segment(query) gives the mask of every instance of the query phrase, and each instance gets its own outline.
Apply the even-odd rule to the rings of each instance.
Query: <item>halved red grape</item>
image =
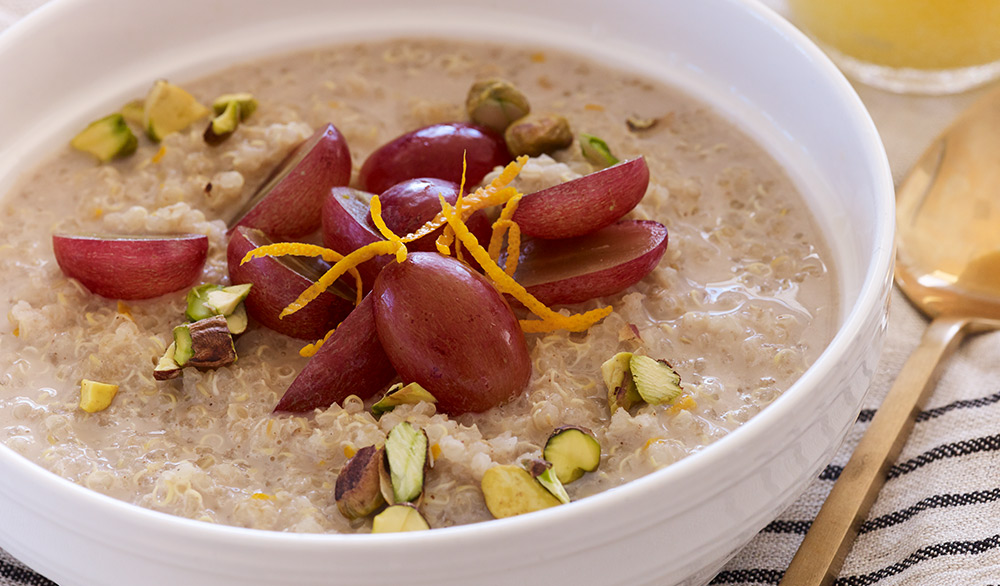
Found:
[[[645,220],[625,220],[584,236],[560,240],[526,239],[522,244],[520,260],[514,278],[534,296],[547,305],[576,303],[603,296],[615,294],[638,282],[655,268],[666,250],[668,235],[666,227],[657,222]]]
[[[280,312],[322,275],[329,265],[310,257],[285,256],[257,258],[241,265],[240,262],[250,250],[272,242],[261,230],[240,226],[233,233],[227,249],[227,257],[231,282],[235,284],[252,283],[252,287],[245,303],[248,314],[267,327],[286,335],[298,338],[315,340],[321,338],[338,324],[354,309],[355,291],[339,279],[333,286],[294,314],[279,319]]]
[[[380,274],[372,292],[376,327],[382,346],[396,370],[404,381],[418,383],[438,399],[438,410],[450,414],[484,411],[510,400],[524,390],[531,375],[531,362],[526,343],[517,320],[507,303],[490,282],[461,262],[435,253],[414,252],[402,263],[389,263]]]
[[[320,227],[320,210],[325,196],[331,187],[348,185],[351,174],[351,156],[345,139],[332,124],[327,124],[298,146],[276,167],[244,208],[230,224],[231,228],[243,226],[258,228],[276,241],[290,240],[311,233]]]
[[[105,297],[119,299],[145,299],[155,297],[190,286],[199,276],[207,256],[208,240],[205,235],[195,234],[145,236],[125,235],[78,235],[54,234],[52,238],[54,255],[58,264],[66,276],[77,279],[92,292]]]
[[[502,137],[489,129],[465,123],[434,124],[405,134],[380,147],[367,158],[360,171],[359,181],[362,188],[373,193],[381,193],[393,185],[407,179],[422,177],[431,177],[456,182],[461,181],[463,152],[467,163],[466,185],[477,185],[495,166],[507,164],[511,159]]]
[[[371,295],[353,310],[309,361],[290,386],[277,405],[274,411],[303,412],[318,408],[323,409],[352,395],[367,399],[386,386],[397,375],[382,348],[376,333]]]
[[[521,201],[513,217],[524,235],[551,239],[568,238],[588,234],[613,223],[634,208],[643,197],[648,186],[649,172],[642,156],[590,174],[525,196]]]

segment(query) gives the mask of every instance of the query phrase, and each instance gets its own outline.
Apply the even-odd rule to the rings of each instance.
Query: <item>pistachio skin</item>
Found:
[[[530,105],[525,95],[511,83],[502,79],[492,78],[475,82],[470,89],[466,101],[466,110],[471,120],[476,124],[490,128],[499,133],[503,133],[510,124],[530,113]]]
[[[511,155],[515,157],[522,155],[536,157],[542,154],[550,154],[556,151],[567,148],[573,144],[573,135],[568,120],[564,117],[556,114],[534,115],[530,114],[509,125],[503,135]]]
[[[380,469],[384,455],[383,449],[372,446],[366,446],[358,451],[347,463],[338,476],[335,487],[335,498],[338,509],[347,519],[356,519],[373,514],[386,504],[380,490]]]

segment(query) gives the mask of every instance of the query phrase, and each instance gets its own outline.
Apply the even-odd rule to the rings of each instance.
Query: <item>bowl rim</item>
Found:
[[[529,515],[436,529],[419,535],[382,534],[290,533],[207,523],[149,509],[108,496],[58,476],[0,443],[0,463],[37,482],[52,485],[82,506],[99,508],[102,513],[133,521],[151,529],[251,545],[293,544],[297,547],[327,547],[334,543],[339,547],[369,549],[373,543],[383,546],[414,541],[431,544],[459,539],[485,542],[513,537],[571,518],[592,514],[676,482],[675,478],[692,476],[717,467],[725,460],[734,457],[744,445],[767,433],[771,427],[786,419],[804,404],[822,379],[830,375],[836,357],[844,354],[861,331],[871,309],[883,304],[885,284],[892,274],[894,218],[893,186],[887,157],[874,123],[857,94],[840,71],[805,35],[759,0],[720,0],[739,10],[745,10],[786,38],[813,61],[823,77],[830,80],[839,100],[849,108],[863,139],[863,147],[884,195],[876,203],[876,247],[856,300],[842,319],[837,333],[811,366],[779,398],[738,428],[694,454],[647,475],[563,507],[555,507]],[[60,19],[64,5],[86,4],[86,0],[53,0],[17,22],[0,36],[0,53],[18,44],[19,40]]]

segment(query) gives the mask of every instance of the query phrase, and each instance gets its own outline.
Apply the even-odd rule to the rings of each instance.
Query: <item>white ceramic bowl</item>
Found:
[[[557,45],[666,80],[713,104],[767,147],[801,186],[834,248],[840,285],[841,327],[827,351],[787,393],[740,429],[695,455],[647,477],[570,505],[515,518],[412,535],[298,535],[216,526],[148,511],[100,495],[58,478],[0,446],[0,545],[61,585],[295,585],[642,584],[700,584],[805,488],[832,456],[855,417],[872,378],[883,339],[892,260],[893,201],[890,173],[878,136],[859,99],[830,62],[796,30],[759,4],[734,0],[494,1],[326,0],[176,0],[157,2],[67,0],[53,2],[0,37],[0,194],[74,128],[144,89],[151,75],[183,80],[240,59],[296,48],[375,36],[441,34],[473,38],[486,32],[493,38]]]

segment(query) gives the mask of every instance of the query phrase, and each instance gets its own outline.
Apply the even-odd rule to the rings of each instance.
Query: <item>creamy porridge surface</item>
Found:
[[[554,427],[570,424],[591,428],[602,445],[601,468],[566,487],[574,500],[614,487],[696,452],[748,420],[790,386],[831,339],[838,311],[830,257],[817,227],[787,176],[759,147],[707,107],[677,91],[570,55],[509,47],[410,40],[341,47],[258,61],[182,85],[206,104],[219,94],[248,90],[260,100],[259,109],[220,147],[205,146],[201,124],[165,138],[163,152],[145,140],[132,158],[102,166],[67,146],[2,197],[0,220],[0,293],[9,322],[0,329],[0,442],[59,475],[97,491],[156,510],[207,521],[263,529],[306,532],[367,532],[371,521],[349,521],[338,512],[332,493],[339,469],[358,448],[383,442],[392,426],[405,419],[425,429],[436,457],[421,508],[432,528],[490,519],[478,484],[487,468],[537,456]],[[255,326],[237,340],[238,363],[212,371],[185,369],[181,378],[158,383],[152,379],[152,360],[165,352],[173,327],[183,320],[185,290],[151,300],[122,303],[96,296],[62,274],[52,256],[51,233],[204,233],[211,245],[201,282],[227,283],[225,225],[286,153],[319,126],[331,121],[347,137],[356,170],[372,150],[401,133],[431,123],[464,120],[464,94],[474,80],[495,75],[514,81],[531,100],[533,111],[564,113],[575,130],[602,136],[621,159],[645,155],[652,179],[646,198],[628,217],[654,219],[669,227],[669,246],[657,269],[636,286],[617,296],[584,304],[584,310],[610,302],[616,311],[586,334],[528,334],[534,369],[529,387],[516,401],[484,413],[447,417],[428,405],[402,406],[376,420],[357,397],[308,416],[271,415],[272,408],[307,360],[297,354],[304,343]],[[668,359],[681,375],[690,407],[648,406],[610,416],[599,365],[619,350]],[[528,163],[518,184],[524,193],[592,171],[575,147]],[[119,384],[120,390],[110,409],[92,415],[77,409],[82,378]],[[654,129],[633,133],[624,122],[630,116],[661,119]]]

